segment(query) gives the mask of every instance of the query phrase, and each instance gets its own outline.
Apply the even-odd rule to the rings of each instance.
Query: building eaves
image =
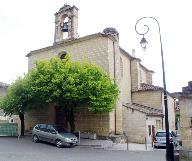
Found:
[[[133,104],[124,104],[123,106],[131,109],[136,110],[140,112],[144,113],[148,116],[159,116],[163,117],[163,111],[158,109],[143,105],[135,103],[131,103]]]

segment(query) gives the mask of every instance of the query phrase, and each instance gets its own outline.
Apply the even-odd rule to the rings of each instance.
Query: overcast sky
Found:
[[[181,91],[182,87],[187,85],[188,81],[192,80],[192,61],[191,42],[192,28],[191,17],[192,13],[190,0],[134,0],[135,1],[121,0],[116,1],[108,0],[66,0],[2,0],[0,2],[0,82],[11,83],[18,76],[22,75],[27,72],[27,61],[26,54],[33,50],[52,45],[54,38],[54,14],[66,3],[70,5],[74,5],[79,8],[79,27],[78,32],[80,37],[98,32],[102,32],[105,27],[115,27],[119,33],[120,41],[120,46],[131,54],[133,49],[137,50],[135,56],[139,57],[147,68],[155,71],[153,78],[153,84],[155,85],[162,86],[162,77],[161,60],[158,27],[156,22],[152,20],[142,21],[148,25],[150,29],[146,37],[148,44],[146,51],[141,50],[139,42],[141,38],[135,31],[135,24],[139,18],[146,16],[151,16],[156,18],[160,23],[163,47],[167,87],[168,91],[172,92]]]

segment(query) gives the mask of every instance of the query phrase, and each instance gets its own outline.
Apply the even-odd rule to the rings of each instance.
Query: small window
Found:
[[[67,54],[68,53],[64,51],[60,53],[59,52],[59,56],[61,60],[65,59],[65,58]]]
[[[190,128],[192,128],[192,116],[190,119]]]

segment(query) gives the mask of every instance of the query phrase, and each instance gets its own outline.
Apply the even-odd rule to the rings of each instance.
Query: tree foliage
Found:
[[[90,111],[98,113],[103,112],[110,112],[114,107],[118,94],[118,90],[117,85],[113,84],[108,75],[99,67],[93,64],[87,63],[71,62],[68,56],[66,59],[62,60],[54,58],[49,61],[43,61],[37,62],[36,67],[29,74],[30,80],[30,87],[38,96],[42,100],[47,103],[56,103],[62,107],[67,108],[71,108],[67,105],[73,106],[83,103],[88,103]]]

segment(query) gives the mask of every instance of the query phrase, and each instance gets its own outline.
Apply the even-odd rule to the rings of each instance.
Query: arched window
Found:
[[[121,77],[123,77],[123,61],[121,57],[120,58],[120,69]]]

